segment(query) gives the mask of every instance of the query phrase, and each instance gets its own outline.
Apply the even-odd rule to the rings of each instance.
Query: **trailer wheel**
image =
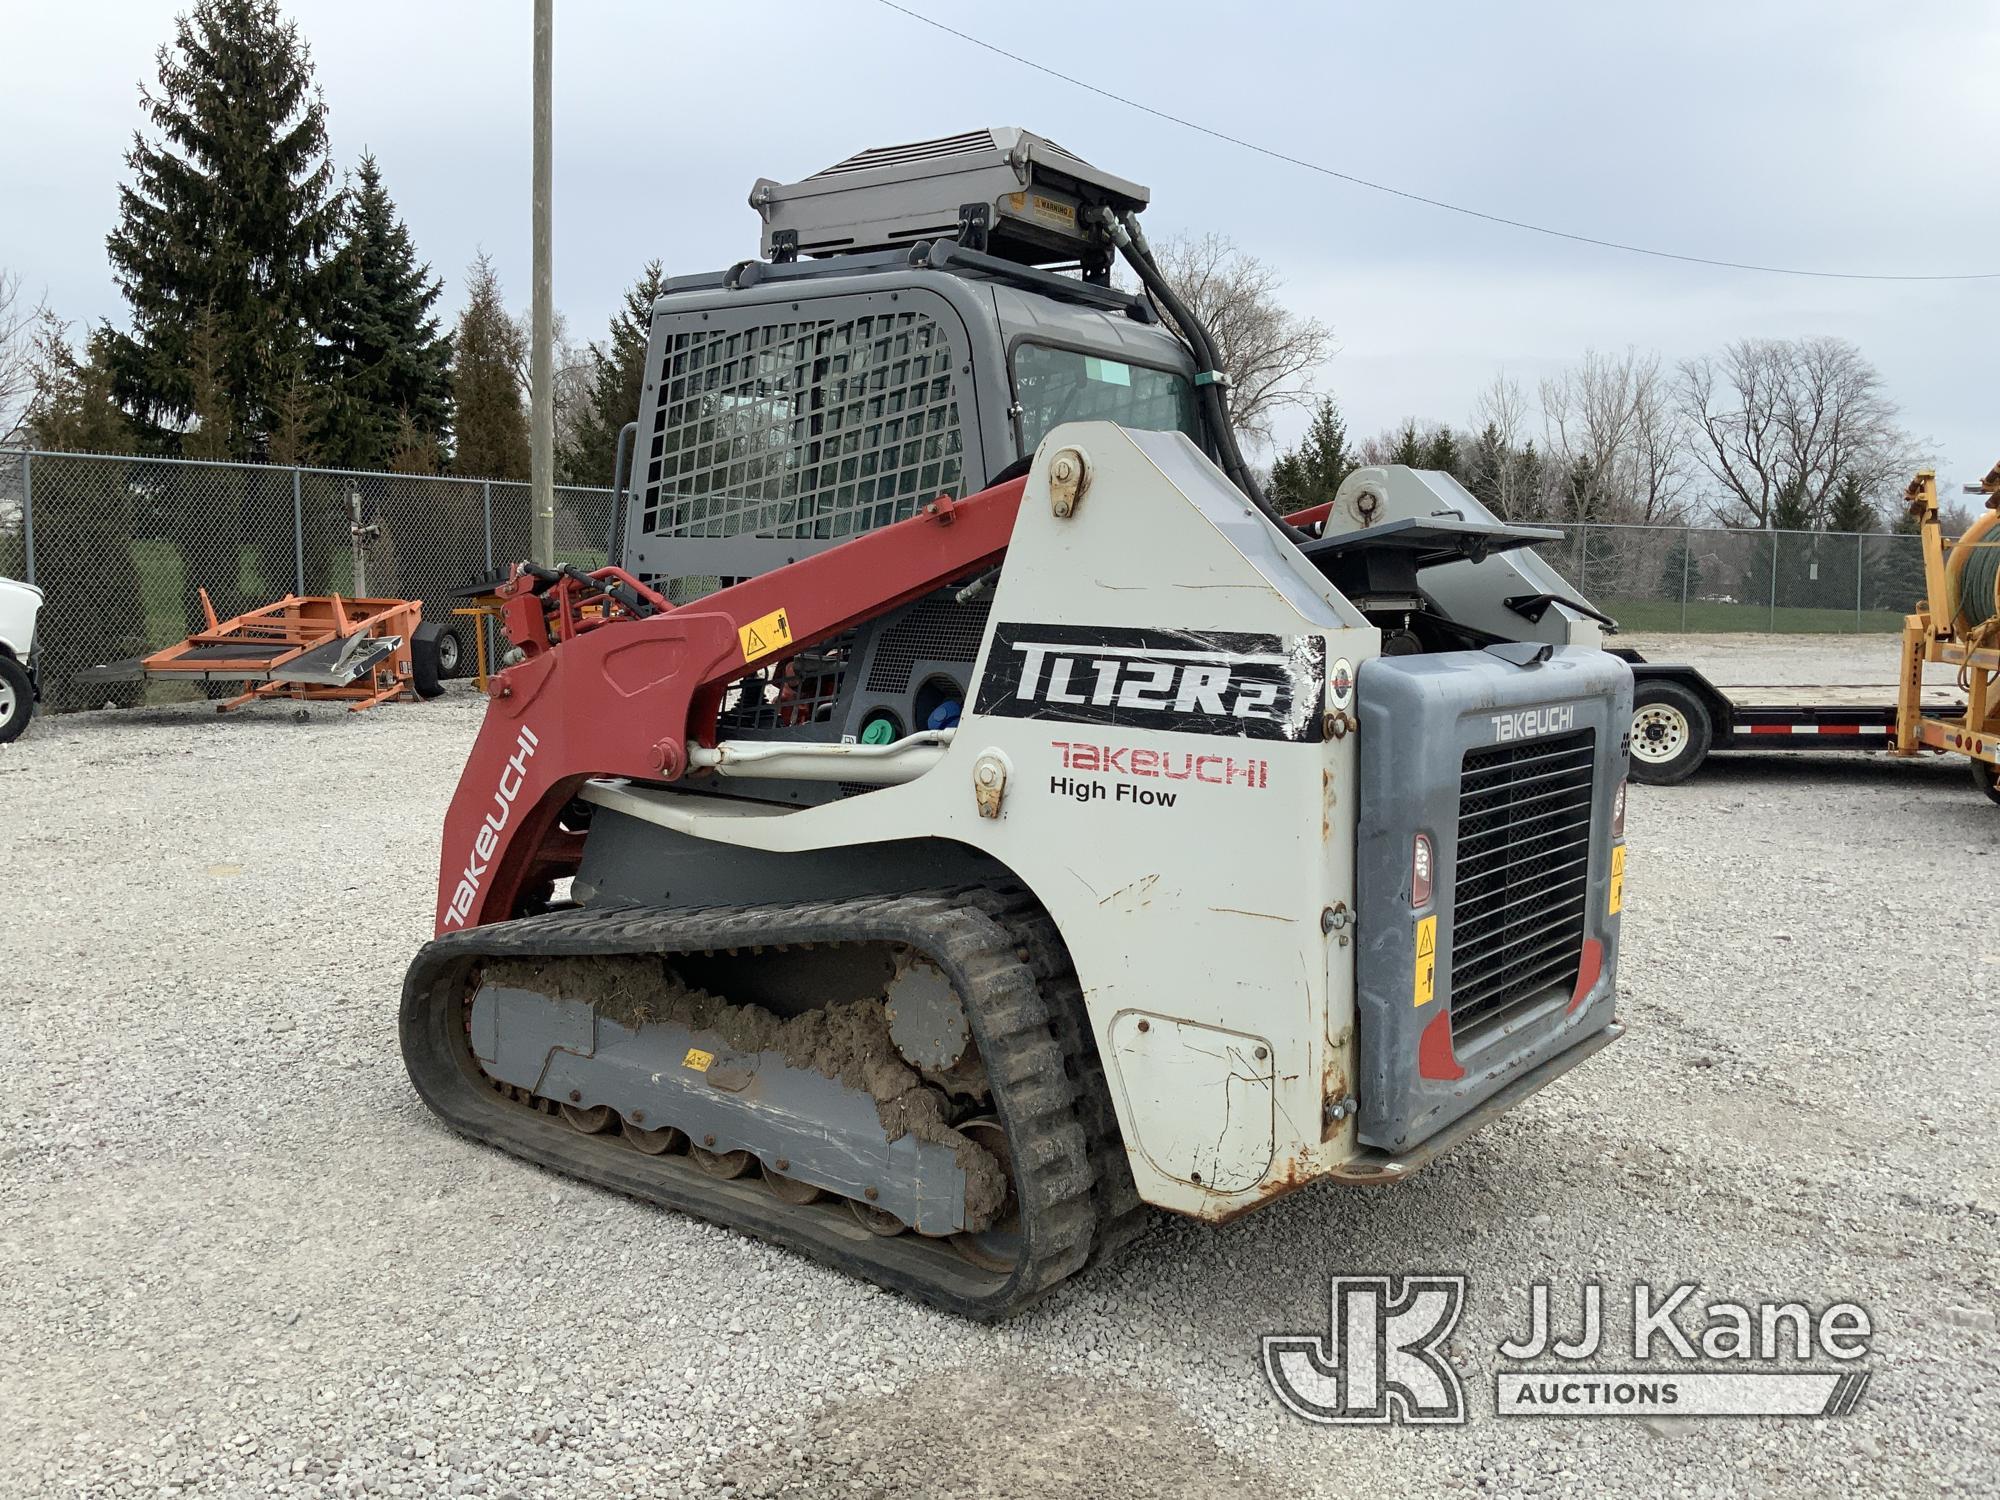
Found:
[[[412,686],[421,699],[431,699],[440,696],[444,690],[442,685],[440,637],[447,633],[446,628],[435,624],[421,624],[415,631],[411,641]]]
[[[11,742],[24,732],[33,713],[34,699],[33,684],[25,668],[11,656],[0,652],[0,743]]]
[[[441,679],[455,679],[467,675],[467,655],[463,638],[457,625],[439,625],[437,640],[438,674]]]
[[[2000,803],[2000,767],[1974,758],[1970,763],[1974,783],[1989,800]],[[4,729],[0,729],[0,740],[5,738]]]
[[[1635,692],[1631,748],[1631,777],[1642,784],[1675,785],[1687,779],[1705,760],[1712,741],[1712,722],[1706,706],[1693,691],[1666,678],[1639,682]]]

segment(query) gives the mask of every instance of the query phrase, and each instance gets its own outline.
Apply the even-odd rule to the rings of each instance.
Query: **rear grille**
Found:
[[[1462,763],[1450,963],[1453,1038],[1505,1022],[1554,990],[1572,989],[1580,969],[1587,903],[1595,753],[1595,731],[1587,731],[1468,751]]]

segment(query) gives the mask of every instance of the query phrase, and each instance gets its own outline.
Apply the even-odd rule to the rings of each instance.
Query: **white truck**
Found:
[[[42,589],[32,584],[0,576],[0,743],[10,742],[24,732],[33,713],[36,696],[36,682],[32,663],[38,616],[43,599]]]

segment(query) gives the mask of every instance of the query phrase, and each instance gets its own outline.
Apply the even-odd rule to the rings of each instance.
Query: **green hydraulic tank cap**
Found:
[[[886,716],[879,716],[869,720],[864,724],[860,737],[861,743],[868,745],[887,745],[897,738],[895,722]]]

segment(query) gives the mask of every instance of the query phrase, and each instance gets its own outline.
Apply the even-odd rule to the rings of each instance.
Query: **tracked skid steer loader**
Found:
[[[762,257],[671,284],[654,309],[626,503],[605,569],[521,567],[504,592],[517,661],[501,672],[445,826],[434,936],[409,969],[400,1024],[416,1088],[453,1129],[534,1162],[759,1236],[963,1315],[1005,1316],[1132,1237],[1148,1205],[1220,1224],[1310,1183],[1392,1184],[1613,1040],[1631,676],[1600,644],[1596,620],[1531,549],[1545,534],[1501,524],[1445,474],[1363,468],[1323,507],[1285,519],[1266,504],[1232,437],[1212,342],[1160,276],[1137,223],[1148,194],[1026,131],[992,130],[864,153],[795,184],[758,183]],[[1145,290],[1109,284],[1116,255]]]

